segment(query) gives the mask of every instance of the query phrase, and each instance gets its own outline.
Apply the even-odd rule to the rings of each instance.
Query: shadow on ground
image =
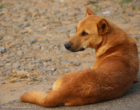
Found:
[[[71,110],[69,109],[76,110],[140,110],[140,82],[138,83],[134,83],[131,87],[129,91],[122,97],[118,99],[113,100],[100,103],[87,105],[82,106],[66,107],[62,106],[62,107],[51,108],[47,108],[41,107],[37,105],[26,103],[22,103],[18,100],[14,101],[4,104],[3,103],[0,107],[0,110],[53,110],[51,109],[56,110]],[[140,80],[140,74],[139,76],[139,82]]]

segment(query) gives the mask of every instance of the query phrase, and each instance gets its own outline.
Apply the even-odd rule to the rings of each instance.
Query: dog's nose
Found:
[[[71,47],[71,45],[67,43],[67,44],[64,45],[67,50],[69,50]]]

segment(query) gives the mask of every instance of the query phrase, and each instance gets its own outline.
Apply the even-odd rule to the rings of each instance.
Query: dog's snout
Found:
[[[67,44],[64,45],[67,50],[69,50],[71,47],[71,45],[67,43]]]

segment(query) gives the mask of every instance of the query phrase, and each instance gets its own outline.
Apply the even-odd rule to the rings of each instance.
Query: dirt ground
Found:
[[[35,105],[25,104],[19,102],[19,97],[23,94],[31,90],[40,90],[45,91],[52,88],[51,87],[54,81],[65,74],[71,71],[75,71],[82,70],[88,68],[92,68],[95,60],[95,51],[92,49],[88,49],[82,52],[74,53],[67,51],[64,47],[64,43],[69,40],[69,38],[73,36],[75,32],[75,28],[78,22],[85,17],[85,7],[87,6],[93,10],[97,15],[102,16],[106,19],[114,23],[121,28],[131,36],[137,40],[137,44],[139,53],[140,53],[140,0],[4,0],[0,2],[0,106],[0,110],[25,109],[33,110],[37,109],[45,109],[39,107]],[[111,101],[86,106],[69,108],[61,107],[56,109],[90,109],[113,110],[118,110],[118,106],[124,110],[132,109],[136,110],[140,109],[138,102],[140,102],[140,87],[139,89],[140,83],[137,83],[132,85],[131,89],[122,98]],[[126,105],[130,103],[130,106]]]

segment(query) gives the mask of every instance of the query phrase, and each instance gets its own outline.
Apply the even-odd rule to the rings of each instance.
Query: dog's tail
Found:
[[[20,99],[22,102],[27,102],[40,105],[40,106],[49,107],[53,107],[57,106],[61,104],[63,104],[63,102],[62,98],[64,98],[62,93],[61,93],[57,91],[52,91],[47,95],[45,97],[45,93],[38,91],[32,91],[28,93],[21,96]]]

